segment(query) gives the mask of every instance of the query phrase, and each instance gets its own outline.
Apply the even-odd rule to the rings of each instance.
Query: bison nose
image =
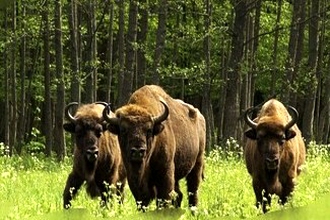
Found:
[[[96,147],[91,147],[93,148],[90,148],[86,150],[86,154],[88,161],[93,162],[97,159],[99,151]]]
[[[132,149],[131,147],[131,157],[132,161],[136,162],[140,162],[142,161],[144,156],[145,156],[146,150],[146,148],[137,148],[133,147]]]
[[[270,170],[276,170],[279,164],[279,159],[277,158],[266,158],[266,165],[269,171]]]

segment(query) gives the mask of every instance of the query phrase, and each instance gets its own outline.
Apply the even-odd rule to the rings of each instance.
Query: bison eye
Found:
[[[148,129],[146,135],[147,133],[147,138],[149,138],[153,136],[153,130],[152,129]]]
[[[279,139],[278,143],[280,143],[278,144],[282,146],[285,142],[285,138],[281,138],[282,139]]]

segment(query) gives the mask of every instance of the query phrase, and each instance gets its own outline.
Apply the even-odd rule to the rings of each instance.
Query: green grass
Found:
[[[88,197],[84,190],[80,191],[77,197],[73,202],[73,208],[69,210],[62,210],[62,192],[68,175],[71,169],[71,159],[67,157],[64,162],[59,164],[54,160],[31,156],[17,157],[0,157],[0,219],[77,219],[81,220],[88,219],[108,219],[112,218],[119,219],[240,219],[244,218],[253,219],[322,219],[330,216],[328,209],[330,202],[330,157],[327,146],[321,146],[311,145],[305,167],[298,179],[298,183],[292,199],[283,207],[277,204],[277,197],[274,196],[270,212],[264,215],[254,206],[255,200],[250,177],[247,172],[243,160],[234,153],[225,155],[219,151],[214,151],[206,158],[205,179],[202,183],[199,192],[199,207],[193,215],[187,207],[187,197],[185,191],[185,180],[180,181],[184,195],[184,199],[181,209],[156,210],[154,201],[146,213],[137,212],[134,200],[128,187],[125,191],[125,201],[124,205],[113,204],[110,208],[100,208],[98,200],[93,200]]]

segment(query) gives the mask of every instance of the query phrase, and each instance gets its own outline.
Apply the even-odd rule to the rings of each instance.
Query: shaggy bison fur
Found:
[[[264,214],[267,210],[267,205],[271,205],[271,195],[275,194],[279,196],[281,205],[286,203],[288,198],[294,190],[296,177],[300,174],[301,166],[305,160],[305,145],[300,131],[296,124],[298,113],[293,107],[288,106],[288,110],[281,102],[275,99],[271,99],[263,105],[256,119],[251,120],[249,115],[254,109],[248,109],[245,113],[245,121],[252,128],[244,132],[247,138],[244,152],[247,169],[252,177],[257,207],[261,204]]]
[[[70,103],[65,110],[66,117],[69,122],[63,125],[64,129],[68,132],[74,134],[76,145],[74,151],[74,159],[72,172],[69,174],[63,194],[63,202],[64,208],[69,208],[72,200],[83,183],[86,182],[86,187],[87,193],[93,198],[100,195],[104,205],[108,200],[111,194],[116,192],[110,192],[111,185],[115,186],[113,187],[122,200],[124,186],[126,179],[126,175],[122,159],[118,141],[118,138],[105,129],[105,123],[102,114],[107,103],[95,103],[82,105],[78,108],[74,117],[69,112],[70,108],[79,104],[77,103]]]
[[[135,198],[137,206],[139,210],[144,210],[154,198],[158,208],[167,207],[172,204],[176,207],[180,207],[183,195],[179,187],[179,180],[186,177],[187,185],[189,206],[197,206],[198,200],[197,192],[203,173],[204,161],[205,139],[206,134],[205,127],[205,120],[201,113],[191,105],[179,100],[171,98],[161,87],[153,85],[148,85],[139,89],[132,94],[127,104],[116,110],[115,117],[103,116],[108,122],[108,129],[113,133],[118,135],[119,141],[126,170],[129,187]]]

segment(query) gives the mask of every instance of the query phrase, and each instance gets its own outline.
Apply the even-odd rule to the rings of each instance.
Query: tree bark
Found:
[[[246,0],[233,0],[232,3],[234,7],[235,15],[233,30],[232,41],[231,54],[229,62],[227,69],[227,87],[225,104],[224,121],[224,141],[232,137],[237,140],[240,140],[242,134],[238,134],[240,125],[239,120],[240,99],[239,94],[240,94],[241,76],[241,71],[240,66],[243,56],[244,43],[245,35],[244,31],[246,19]]]
[[[132,92],[133,88],[134,71],[135,63],[135,48],[137,32],[137,17],[138,9],[137,2],[136,0],[132,0],[130,1],[129,10],[129,18],[127,34],[126,43],[125,65],[125,68],[123,81],[123,85],[121,93],[121,99],[119,103],[120,106],[126,103],[128,100]]]
[[[308,57],[308,62],[307,67],[308,73],[307,77],[309,82],[306,86],[306,93],[307,93],[304,97],[305,105],[303,113],[302,128],[302,132],[307,143],[308,143],[315,138],[313,130],[314,118],[315,107],[316,99],[317,82],[316,70],[318,57],[319,27],[319,0],[313,0],[311,3],[311,17],[309,25],[309,31],[308,52],[309,50]]]
[[[139,26],[137,34],[137,41],[138,45],[137,54],[137,76],[136,74],[137,80],[137,88],[138,88],[144,85],[146,81],[145,77],[146,77],[147,72],[146,61],[146,56],[145,58],[146,53],[146,49],[147,41],[146,43],[147,38],[148,28],[148,16],[149,18],[148,11],[148,4],[146,0],[143,0],[139,5],[140,18],[138,24]]]
[[[154,54],[153,72],[152,83],[155,84],[159,84],[160,78],[160,73],[159,69],[161,60],[162,53],[165,46],[166,29],[167,9],[167,0],[159,0],[159,6],[158,21],[158,25],[156,39],[156,46]]]
[[[16,62],[17,62],[16,58],[17,38],[16,34],[17,22],[17,16],[16,12],[17,8],[17,2],[18,1],[14,0],[12,2],[12,13],[11,15],[12,21],[11,25],[13,36],[11,44],[10,53],[10,73],[9,77],[10,95],[10,110],[9,114],[10,120],[9,119],[10,125],[10,130],[9,143],[10,155],[12,155],[14,150],[17,146],[16,147],[17,119],[17,106],[16,85],[16,74],[17,76],[16,67]]]
[[[44,118],[44,127],[43,127],[46,140],[46,145],[45,152],[46,156],[50,157],[51,155],[52,150],[53,146],[53,136],[52,132],[53,128],[52,106],[51,97],[51,84],[50,61],[50,53],[49,55],[50,47],[49,43],[50,39],[50,33],[49,16],[49,11],[48,13],[49,7],[48,0],[45,0],[44,4],[44,8],[42,13],[44,25],[43,31],[44,57],[44,84],[45,94],[44,113],[45,117]]]
[[[119,26],[118,33],[118,60],[119,64],[118,79],[118,98],[117,102],[118,106],[119,107],[125,103],[125,101],[123,95],[124,95],[122,92],[125,85],[124,84],[124,79],[125,73],[124,75],[125,67],[125,32],[124,34],[125,26],[125,15],[124,10],[125,12],[125,7],[124,0],[118,0],[118,8],[119,12],[118,25]]]
[[[62,37],[62,11],[61,0],[55,0],[55,19],[54,17],[55,24],[55,48],[56,70],[56,77],[57,81],[56,88],[57,93],[56,98],[55,116],[54,139],[54,146],[56,146],[57,159],[61,162],[66,154],[66,148],[64,138],[63,124],[64,120],[63,116],[65,95],[64,77],[63,70],[63,60]]]
[[[25,5],[25,1],[22,0],[20,10],[21,8],[21,18],[20,27],[19,27],[23,34],[20,39],[20,61],[19,59],[20,65],[20,98],[18,107],[19,109],[18,113],[17,132],[17,145],[16,150],[18,154],[21,154],[22,148],[24,144],[25,124],[26,120],[25,113],[26,106],[25,108],[26,101],[25,96],[26,93],[25,88],[26,62],[26,44],[25,23],[26,9]]]

